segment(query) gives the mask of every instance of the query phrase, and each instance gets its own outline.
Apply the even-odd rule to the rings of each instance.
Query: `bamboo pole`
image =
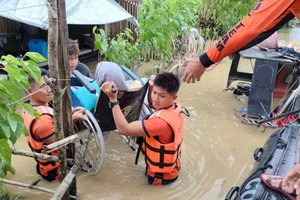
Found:
[[[40,187],[35,184],[27,184],[19,182],[8,180],[9,179],[0,178],[0,182],[2,182],[2,183],[11,185],[23,187],[35,190],[42,191],[47,193],[54,194],[55,192],[56,191],[52,190],[46,188]],[[41,179],[37,180],[40,181],[40,180]]]
[[[17,186],[27,188],[39,191],[45,192],[50,194],[54,194],[55,192],[56,191],[52,190],[42,187],[38,186],[34,184],[27,184],[19,182],[13,181],[6,179],[0,178],[0,182],[3,182],[1,183]],[[74,199],[78,199],[76,198],[78,197],[70,195],[70,198]]]
[[[68,189],[71,185],[73,181],[76,176],[76,175],[81,168],[81,167],[80,163],[76,163],[70,170],[69,172],[65,177],[50,200],[61,200],[63,198],[63,194],[65,194]]]
[[[79,133],[67,137],[55,142],[45,146],[46,150],[43,152],[48,153],[49,153],[63,147],[80,139],[83,139],[88,138],[89,134],[89,130],[85,130],[78,132]]]
[[[57,156],[53,156],[39,153],[31,152],[20,150],[13,148],[12,150],[11,148],[12,154],[17,155],[19,155],[29,157],[42,159],[47,160],[53,162],[58,162],[59,160]]]
[[[46,148],[45,153],[48,153],[56,150],[62,148],[60,147],[66,146],[66,145],[71,143],[77,140],[78,136],[79,135],[76,134],[72,135],[66,138],[64,138],[60,140],[45,146]]]

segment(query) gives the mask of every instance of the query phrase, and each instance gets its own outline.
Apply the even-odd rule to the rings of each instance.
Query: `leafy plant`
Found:
[[[173,59],[174,45],[173,46],[174,40],[179,40],[183,33],[182,28],[185,25],[189,25],[193,24],[196,17],[195,16],[201,5],[202,0],[163,0],[165,1],[157,0],[143,0],[143,5],[140,7],[138,15],[138,21],[140,26],[138,31],[140,47],[142,54],[148,54],[151,50],[155,52],[158,60],[167,61]]]
[[[132,69],[135,63],[134,62],[134,61],[138,60],[140,55],[138,47],[138,43],[134,43],[134,39],[132,35],[132,31],[129,29],[127,29],[123,32],[119,34],[114,38],[111,39],[107,37],[107,36],[104,30],[99,28],[95,26],[93,29],[93,32],[95,36],[95,40],[94,43],[96,48],[101,51],[101,53],[105,55],[105,60],[114,62],[120,65],[124,65]]]
[[[203,5],[200,9],[198,15],[198,21],[199,25],[202,29],[202,36],[206,39],[213,39],[220,36],[224,35],[227,31],[239,21],[245,17],[251,10],[255,6],[256,0],[243,1],[237,0],[207,0],[203,1]]]
[[[107,37],[104,31],[94,27],[93,31],[95,35],[95,46],[104,53],[106,60],[112,61],[122,65],[132,66],[135,59],[139,59],[139,55],[145,58],[150,53],[155,53],[155,59],[162,61],[160,63],[161,68],[166,62],[170,64],[172,60],[176,58],[181,51],[182,46],[181,42],[181,38],[184,33],[183,28],[185,26],[189,27],[193,26],[201,29],[201,36],[207,39],[215,39],[225,33],[231,27],[248,13],[254,5],[256,0],[245,1],[235,0],[184,0],[143,0],[138,12],[138,20],[139,26],[137,30],[138,39],[134,44],[131,31],[128,29],[111,39]]]
[[[187,0],[183,1],[179,0],[166,0],[162,1],[158,0],[144,0],[142,5],[139,10],[138,19],[139,26],[137,30],[138,39],[134,41],[131,30],[127,29],[122,33],[118,34],[116,37],[111,39],[107,37],[105,31],[96,27],[93,28],[93,32],[95,36],[95,42],[94,40],[95,47],[105,55],[105,60],[112,61],[121,65],[126,65],[130,67],[134,65],[134,61],[140,60],[141,55],[144,56],[152,51],[155,53],[157,60],[162,60],[161,64],[174,58],[174,54],[180,52],[175,48],[180,48],[182,45],[173,45],[180,43],[180,39],[183,33],[182,28],[184,25],[188,25],[194,23],[196,18],[195,15],[199,9],[202,0]]]
[[[31,52],[26,54],[23,59],[19,60],[12,55],[2,56],[0,62],[0,68],[8,75],[1,75],[0,80],[0,145],[0,177],[3,178],[7,175],[7,172],[14,174],[15,170],[11,165],[11,151],[9,143],[14,145],[22,133],[26,134],[26,130],[23,121],[22,117],[17,113],[17,108],[22,107],[35,116],[39,116],[37,112],[32,107],[27,104],[22,103],[20,100],[22,97],[22,90],[27,90],[29,87],[28,78],[28,74],[34,78],[38,83],[40,79],[40,71],[38,65],[35,61],[42,61],[46,59],[39,54]],[[0,194],[2,194],[3,186],[0,182]]]

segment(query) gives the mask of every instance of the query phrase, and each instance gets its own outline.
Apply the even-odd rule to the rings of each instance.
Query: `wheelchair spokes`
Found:
[[[121,135],[122,139],[128,144],[133,151],[136,151],[138,149],[139,145],[138,137],[132,136],[127,136]],[[152,109],[147,105],[149,104],[143,103],[139,118],[139,120],[141,120],[145,118],[153,113]]]
[[[127,136],[121,135],[122,139],[128,144],[133,151],[136,151],[137,150],[139,146],[137,142],[137,137],[131,136]]]
[[[102,169],[104,161],[105,150],[104,145],[104,140],[99,126],[94,118],[91,113],[87,111],[87,120],[86,120],[82,122],[77,122],[75,126],[74,127],[74,132],[79,133],[83,131],[87,131],[88,133],[88,137],[83,138],[76,142],[75,146],[76,152],[76,159],[80,162],[82,166],[82,170],[86,172],[90,175],[94,175],[98,174],[101,169]]]

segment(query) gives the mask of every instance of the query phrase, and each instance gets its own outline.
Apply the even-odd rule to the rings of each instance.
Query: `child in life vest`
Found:
[[[102,84],[101,89],[110,99],[109,105],[111,107],[115,123],[119,133],[128,136],[143,136],[142,151],[145,155],[146,169],[148,179],[148,183],[157,186],[170,184],[176,180],[178,176],[181,164],[180,163],[181,144],[182,144],[184,129],[184,112],[180,104],[176,101],[177,95],[180,85],[179,79],[171,73],[167,72],[163,72],[155,76],[151,76],[149,83],[148,100],[151,107],[155,109],[155,112],[149,117],[140,121],[136,121],[128,123],[121,110],[118,103],[117,94],[112,92],[112,87],[117,88],[114,82],[106,82]]]
[[[46,83],[48,78],[46,75],[47,71],[42,69],[41,70],[41,78],[38,84],[31,76],[28,79],[30,86],[28,90],[29,94],[31,94],[29,103],[40,113],[40,119],[37,119],[33,116],[32,116],[25,110],[22,111],[22,116],[26,127],[29,134],[26,139],[32,151],[40,154],[44,145],[48,145],[56,141],[54,129],[53,110],[49,105],[49,103],[52,99],[52,95],[50,87]],[[59,180],[60,177],[59,172],[59,166],[58,162],[52,162],[42,159],[36,158],[37,163],[36,168],[37,173],[41,175],[46,180],[55,182]],[[85,109],[78,109],[73,111],[72,118],[74,124],[77,121],[81,121],[85,120]],[[57,151],[53,151],[48,155],[58,156]]]

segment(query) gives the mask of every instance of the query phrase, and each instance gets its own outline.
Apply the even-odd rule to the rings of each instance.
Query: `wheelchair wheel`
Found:
[[[90,175],[95,175],[99,173],[103,166],[105,154],[105,149],[103,136],[100,128],[93,115],[86,109],[87,119],[81,122],[77,122],[74,128],[75,133],[79,134],[85,132],[87,135],[87,137],[81,139],[75,143],[75,147],[76,151],[75,155],[76,159],[80,162],[82,166],[82,170],[86,172]]]
[[[127,136],[121,135],[122,139],[130,146],[133,151],[136,151],[138,149],[139,145],[139,140],[138,138],[140,137],[131,136]],[[139,120],[141,120],[145,118],[147,116],[153,113],[152,109],[144,103],[142,107],[141,112],[139,118]]]

